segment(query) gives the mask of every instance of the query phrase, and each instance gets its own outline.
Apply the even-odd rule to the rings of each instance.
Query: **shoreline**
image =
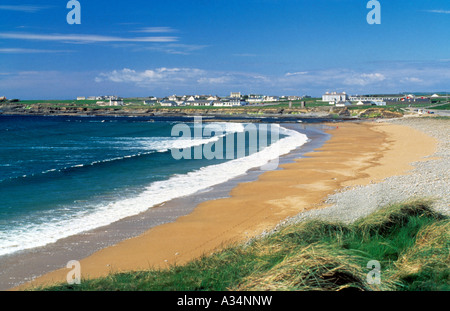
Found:
[[[326,132],[334,134],[323,146],[290,163],[279,165],[283,169],[262,173],[256,181],[238,184],[231,192],[231,197],[204,202],[198,205],[192,213],[179,218],[174,222],[152,228],[140,236],[103,249],[80,261],[82,269],[82,277],[93,277],[104,276],[111,272],[147,269],[151,267],[163,268],[173,264],[181,264],[235,242],[248,240],[272,228],[284,220],[305,211],[324,206],[324,199],[335,191],[351,184],[364,184],[397,174],[402,174],[410,169],[409,163],[433,153],[437,141],[418,131],[411,135],[411,129],[400,126],[362,122],[338,123],[338,128]],[[17,289],[64,280],[68,270],[60,269],[37,279]],[[416,143],[420,141],[423,143],[419,149],[413,144],[397,144],[404,140]],[[272,191],[275,186],[278,191]],[[244,211],[241,206],[247,206]]]
[[[258,176],[264,172],[259,168],[253,168],[243,175],[233,178],[228,181],[203,190],[188,196],[176,198],[150,208],[146,211],[139,214],[126,217],[111,224],[68,237],[47,245],[6,255],[0,256],[0,290],[5,290],[20,285],[45,274],[63,267],[71,260],[78,260],[87,257],[104,248],[112,246],[122,241],[141,235],[151,228],[174,221],[179,217],[189,214],[201,202],[229,197],[229,193],[237,184],[256,180]],[[322,145],[329,135],[322,132],[323,124],[280,124],[287,128],[300,131],[310,137],[308,142],[280,158],[280,163],[285,163],[302,156],[302,154],[310,151]]]

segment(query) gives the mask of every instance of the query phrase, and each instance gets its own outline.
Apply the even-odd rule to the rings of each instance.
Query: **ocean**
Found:
[[[259,167],[305,144],[308,140],[307,135],[277,124],[271,124],[268,135],[252,139],[252,131],[259,131],[263,124],[223,122],[197,122],[192,118],[89,117],[39,116],[0,116],[0,256],[40,247],[83,232],[111,224],[124,218],[138,214],[167,201],[203,191],[244,174],[253,168]],[[179,128],[201,133],[213,127],[212,135],[183,138],[177,137],[181,133],[173,130]],[[190,150],[191,158],[187,156],[180,159],[175,156],[177,150]],[[237,138],[240,133],[248,133],[243,143]],[[213,151],[215,157],[209,157],[205,150]],[[201,157],[196,157],[196,150],[204,151]]]

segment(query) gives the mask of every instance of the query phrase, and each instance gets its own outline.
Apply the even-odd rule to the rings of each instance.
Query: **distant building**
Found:
[[[180,105],[184,105],[185,101],[185,99],[189,97],[190,96],[182,96],[172,95],[168,97],[168,101],[172,101],[176,103],[175,104],[176,106]]]
[[[231,99],[223,100],[212,101],[212,106],[219,107],[234,107],[243,106],[247,104],[245,101],[240,100],[240,98],[229,98]]]
[[[262,103],[264,100],[264,96],[262,95],[258,95],[252,94],[250,95],[249,95],[247,100],[249,104]]]
[[[222,107],[231,106],[231,103],[225,101],[215,100],[217,101],[212,101],[212,106],[217,107]]]
[[[86,100],[86,97],[84,96],[79,96],[81,97],[77,97],[77,100]]]
[[[279,97],[277,96],[265,96],[263,101],[266,102],[272,102],[279,101]]]
[[[165,101],[161,101],[160,104],[161,106],[166,107],[177,106],[177,103],[175,101],[171,100],[163,100]]]
[[[231,92],[230,95],[231,98],[239,98],[241,97],[241,93],[239,92]]]
[[[346,92],[339,93],[335,92],[330,92],[332,93],[327,92],[326,93],[322,95],[322,101],[327,102],[344,102],[348,100],[349,98]]]
[[[376,101],[395,102],[399,101],[402,98],[399,96],[389,95],[387,96],[350,96],[350,101],[364,101],[362,102],[369,101]]]
[[[200,99],[195,99],[195,100],[187,102],[186,104],[192,106],[211,106],[213,105],[213,101]]]
[[[112,106],[123,106],[124,104],[123,100],[121,99],[113,99],[111,98],[109,103],[111,107]]]
[[[303,98],[300,96],[287,96],[287,100],[291,101],[300,100]]]

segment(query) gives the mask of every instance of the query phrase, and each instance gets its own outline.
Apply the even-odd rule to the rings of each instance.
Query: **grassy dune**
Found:
[[[449,256],[450,236],[450,223],[448,218],[433,211],[428,201],[413,201],[383,208],[373,214],[350,225],[314,220],[285,226],[275,233],[243,245],[236,245],[214,254],[191,262],[182,266],[174,266],[168,269],[116,274],[101,279],[83,280],[80,285],[70,285],[64,284],[39,290],[124,290],[128,291],[143,290],[153,291],[160,290],[187,290],[191,291],[206,290],[214,291],[229,290],[284,290],[325,290],[329,291],[348,290],[450,290]],[[373,259],[380,263],[380,284],[369,284],[367,274],[373,272],[372,267],[367,268],[367,263]]]

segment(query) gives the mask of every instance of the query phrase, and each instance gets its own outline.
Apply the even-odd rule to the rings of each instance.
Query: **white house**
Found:
[[[110,99],[110,106],[123,106],[124,104],[123,100],[121,99]]]
[[[231,98],[239,98],[241,97],[241,93],[239,92],[231,92],[230,95]]]
[[[277,96],[265,96],[264,98],[264,102],[274,102],[279,100],[279,97]]]
[[[298,100],[302,99],[301,96],[289,96],[288,95],[287,100],[291,101]]]
[[[252,94],[251,96],[250,94],[247,100],[248,102],[253,104],[256,103],[262,103],[264,100],[264,96],[262,95],[256,95]]]
[[[213,101],[212,104],[215,107],[228,107],[232,106],[230,102],[215,100],[217,101]]]
[[[169,100],[167,101],[166,99],[165,101],[161,101],[160,104],[161,106],[166,107],[177,106],[177,103],[174,101]]]
[[[247,104],[248,103],[238,98],[234,98],[229,101],[230,102],[232,106],[243,106]]]
[[[331,102],[338,102],[347,101],[349,98],[346,92],[339,93],[335,92],[330,92],[332,93],[327,92],[326,93],[322,95],[322,101],[326,102],[330,102],[331,105]]]
[[[206,100],[201,100],[197,99],[193,101],[186,102],[186,104],[193,106],[212,106],[212,101]]]
[[[238,98],[232,98],[232,99],[220,101],[219,100],[215,101],[212,102],[212,105],[216,107],[233,107],[242,106],[246,104],[246,102],[242,101]]]
[[[86,100],[86,97],[84,96],[79,96],[81,97],[77,97],[77,100]],[[1,99],[1,98],[0,97],[0,99]]]

